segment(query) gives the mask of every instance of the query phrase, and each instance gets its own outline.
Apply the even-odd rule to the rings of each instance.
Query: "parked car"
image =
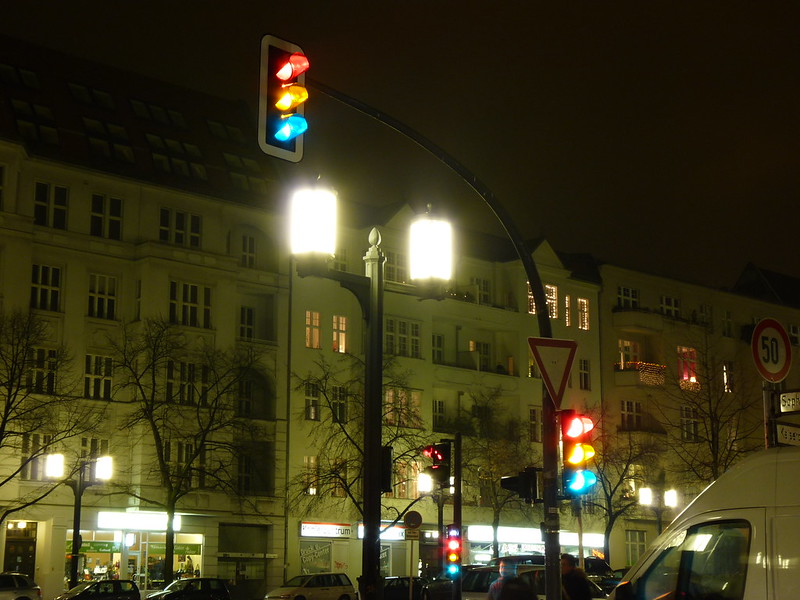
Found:
[[[489,587],[499,576],[499,566],[489,566],[477,568],[464,576],[462,582],[462,600],[486,600]],[[526,583],[530,588],[536,592],[539,600],[546,600],[545,575],[545,565],[529,565],[523,564],[518,566],[516,576]],[[608,596],[598,585],[590,580],[589,583],[592,590],[592,598],[604,599]]]
[[[356,591],[349,577],[343,573],[317,573],[293,577],[282,586],[267,593],[265,598],[269,600],[286,600],[290,599],[303,600],[353,600],[357,598]]]
[[[151,600],[231,600],[230,592],[224,579],[205,577],[197,577],[176,580],[172,582],[162,590],[146,596]]]
[[[409,586],[410,588],[411,577],[388,577],[384,578],[384,592],[383,594],[384,600],[409,600],[410,593]],[[423,587],[427,582],[426,578],[414,577],[411,592],[413,600],[421,600]]]
[[[615,577],[614,572],[606,561],[597,557],[584,557],[584,569],[588,578],[602,588],[605,593],[609,593],[619,582],[619,578]]]
[[[55,600],[140,600],[140,593],[138,587],[134,581],[130,580],[101,580],[99,581],[89,581],[81,583],[62,594],[57,596]]]
[[[0,600],[41,600],[41,589],[29,575],[20,573],[10,572],[5,572],[0,574]]]
[[[421,592],[421,600],[451,600],[452,596],[452,580],[443,573],[439,576],[426,582]],[[465,577],[467,572],[486,565],[462,565],[462,578]]]

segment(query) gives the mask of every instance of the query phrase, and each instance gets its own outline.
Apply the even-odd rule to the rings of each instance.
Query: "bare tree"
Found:
[[[304,392],[307,404],[297,411],[294,417],[307,423],[317,462],[304,465],[302,470],[289,481],[289,506],[303,514],[322,506],[335,506],[341,511],[341,500],[345,499],[353,514],[363,516],[362,480],[363,476],[364,388],[364,364],[357,356],[342,353],[330,359],[320,354],[313,369],[304,374],[294,374],[295,389]],[[408,386],[409,374],[399,370],[393,357],[385,357],[383,369],[384,396],[382,422],[382,445],[392,449],[393,492],[396,497],[404,498],[414,486],[417,473],[414,467],[420,450],[430,440],[420,417],[415,391]],[[392,513],[394,523],[418,500],[414,499],[408,503],[385,502],[382,508],[384,512]]]
[[[662,393],[654,396],[658,417],[667,434],[667,445],[670,449],[670,467],[685,484],[710,484],[743,456],[759,448],[764,442],[758,435],[763,426],[760,388],[752,370],[742,368],[749,359],[742,350],[742,344],[713,335],[710,327],[693,326],[685,346],[677,347],[676,360],[668,361],[678,369],[667,368],[668,382]]]
[[[502,409],[501,388],[478,386],[469,391],[472,402],[471,414],[461,416],[469,426],[470,435],[465,436],[463,444],[463,458],[464,480],[477,482],[479,487],[478,493],[479,505],[491,507],[493,535],[492,550],[494,558],[499,556],[498,530],[503,513],[509,509],[528,510],[528,506],[514,492],[501,488],[501,477],[506,476],[515,476],[526,467],[540,464],[540,457],[532,450],[530,432],[514,415],[506,415]]]
[[[162,508],[167,514],[165,565],[165,581],[171,581],[174,550],[174,518],[181,501],[193,491],[215,489],[238,493],[237,474],[239,456],[247,439],[249,429],[240,415],[240,386],[259,371],[259,353],[250,345],[244,344],[228,350],[215,349],[202,334],[191,338],[181,329],[165,321],[153,319],[123,326],[121,338],[112,341],[115,371],[121,377],[117,391],[128,395],[130,410],[122,425],[129,434],[141,436],[139,447],[152,451],[152,458],[137,481],[135,473],[122,491],[148,504]]]
[[[52,343],[52,336],[46,321],[29,312],[14,311],[0,314],[0,453],[21,458],[18,463],[5,463],[11,465],[0,477],[0,487],[9,486],[21,480],[32,481],[43,479],[44,457],[49,453],[61,452],[71,441],[96,429],[103,416],[104,404],[83,402],[78,399],[79,382],[71,370],[72,362],[66,348]],[[4,501],[0,513],[0,523],[11,514],[37,502],[52,492],[60,482],[45,482],[26,493],[9,494],[15,499]]]

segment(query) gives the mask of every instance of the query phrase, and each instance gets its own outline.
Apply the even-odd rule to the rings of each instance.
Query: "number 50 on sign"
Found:
[[[785,379],[791,366],[791,347],[788,335],[782,325],[774,319],[769,318],[760,320],[755,326],[751,343],[751,347],[756,367],[763,378],[770,382],[776,383]]]

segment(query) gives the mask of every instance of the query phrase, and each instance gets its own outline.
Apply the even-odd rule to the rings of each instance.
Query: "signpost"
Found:
[[[409,600],[413,600],[413,593],[414,579],[416,568],[414,556],[414,540],[420,540],[420,527],[422,524],[422,515],[416,511],[408,511],[404,517],[404,524],[406,525],[405,534],[405,539],[410,542],[410,561],[409,584]]]
[[[751,340],[751,350],[756,368],[763,378],[762,392],[764,413],[765,446],[768,448],[779,444],[800,445],[800,427],[776,422],[772,385],[782,381],[786,378],[791,367],[792,355],[790,340],[785,328],[775,319],[767,318],[761,320],[755,325]],[[784,393],[781,397],[780,408],[781,413],[794,412],[800,402],[800,398],[786,398],[786,408],[784,408]]]

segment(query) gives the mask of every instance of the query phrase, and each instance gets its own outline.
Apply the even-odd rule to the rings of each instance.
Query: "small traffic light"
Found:
[[[538,497],[537,470],[535,467],[528,467],[523,471],[514,476],[501,477],[501,487],[518,495],[527,503],[530,504]]]
[[[437,444],[427,446],[423,448],[422,454],[432,460],[432,466],[425,470],[430,473],[433,480],[440,485],[449,485],[450,479],[450,442],[442,442]]]
[[[454,525],[447,525],[447,535],[445,543],[445,569],[448,577],[455,578],[460,574],[462,557],[462,541],[460,529]]]
[[[590,417],[576,413],[576,410],[561,410],[560,415],[562,435],[562,454],[563,458],[562,473],[562,480],[565,495],[577,496],[586,493],[597,481],[596,475],[588,469],[586,462],[595,456],[595,450],[591,443],[590,433],[594,428],[594,423]]]
[[[260,76],[258,132],[260,149],[265,153],[292,162],[299,162],[303,155],[303,133],[309,128],[304,115],[304,104],[308,97],[308,92],[305,86],[305,73],[309,67],[309,61],[299,46],[270,35],[262,37],[261,48],[261,71]]]

